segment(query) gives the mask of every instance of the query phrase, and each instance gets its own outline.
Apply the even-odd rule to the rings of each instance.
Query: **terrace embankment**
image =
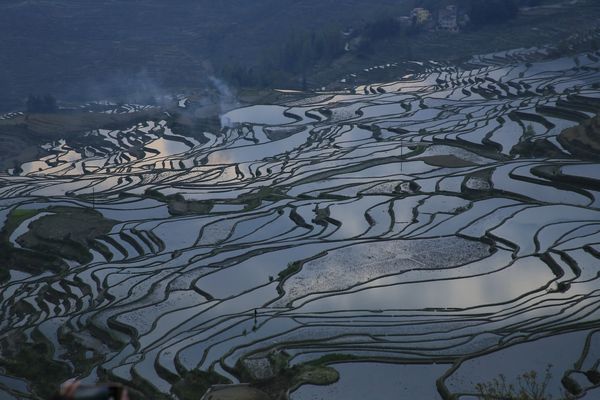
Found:
[[[336,382],[339,378],[338,372],[334,369],[323,364],[317,363],[290,365],[290,355],[285,352],[273,352],[268,354],[242,360],[236,365],[236,372],[244,382],[251,382],[239,399],[259,399],[263,400],[288,398],[288,393],[305,384],[318,385],[328,385]],[[234,397],[216,397],[225,399]]]
[[[82,263],[91,262],[92,256],[89,249],[92,248],[103,254],[111,254],[94,240],[110,232],[116,222],[104,218],[101,214],[91,209],[66,207],[52,207],[44,210],[14,210],[9,214],[6,225],[0,234],[0,258],[4,267],[0,275],[0,279],[8,279],[6,269],[13,269],[25,271],[29,273],[38,273],[48,270],[58,272],[65,269],[66,265],[62,259],[72,260]],[[18,234],[17,229],[24,230],[23,234]]]
[[[158,109],[150,109],[132,113],[112,114],[97,112],[70,111],[48,114],[24,114],[10,119],[0,120],[0,168],[7,169],[19,164],[39,158],[43,151],[39,146],[46,141],[63,139],[81,135],[85,132],[97,129],[120,129],[139,122],[155,119],[160,113]]]
[[[25,248],[58,255],[64,258],[84,263],[93,260],[88,248],[96,248],[103,253],[109,253],[92,241],[110,232],[116,222],[104,218],[100,213],[93,210],[84,208],[52,207],[47,210],[50,214],[32,222],[27,233],[17,239],[18,243]]]
[[[42,343],[43,338],[25,336],[38,330],[52,348],[39,346],[47,357],[89,367],[88,381],[108,378],[136,388],[152,399],[200,399],[211,385],[248,383],[247,396],[262,395],[277,399],[301,383],[328,383],[337,376],[328,367],[333,365],[341,374],[340,384],[354,393],[359,385],[339,364],[356,364],[355,373],[373,372],[372,363],[398,363],[389,380],[403,377],[430,389],[425,396],[416,387],[403,392],[406,398],[456,398],[477,395],[477,384],[555,365],[554,376],[576,376],[582,391],[597,390],[598,383],[582,376],[598,374],[598,263],[600,255],[600,208],[598,163],[577,156],[558,141],[558,135],[598,114],[600,51],[548,60],[547,49],[519,49],[474,57],[471,69],[424,61],[423,72],[397,81],[357,87],[354,94],[318,94],[303,101],[240,108],[222,116],[231,123],[195,137],[173,130],[171,117],[129,125],[123,130],[102,129],[50,143],[51,154],[0,177],[0,213],[7,218],[7,246],[16,246],[46,226],[60,243],[76,237],[90,246],[99,243],[92,262],[49,274],[31,276],[10,270],[10,281],[2,286],[0,334],[23,333],[23,340],[0,348],[3,359],[43,363],[18,350]],[[115,223],[109,233],[70,231],[49,216],[63,213],[49,207],[64,204],[96,210]],[[40,397],[45,383],[30,371],[6,366],[6,374],[20,382],[5,384],[0,372],[0,397]],[[79,211],[71,225],[106,224],[94,211]],[[219,387],[205,397],[239,396],[240,389]],[[552,395],[576,390],[556,378]],[[180,98],[182,114],[193,115],[194,100]],[[104,111],[128,112],[136,107],[126,105]],[[391,399],[399,390],[376,387]],[[291,393],[292,400],[306,400],[301,389]],[[83,362],[79,348],[91,351]]]
[[[600,153],[600,117],[598,115],[587,120],[575,127],[567,129],[560,134],[559,139],[560,143],[572,153],[584,159],[598,160]]]

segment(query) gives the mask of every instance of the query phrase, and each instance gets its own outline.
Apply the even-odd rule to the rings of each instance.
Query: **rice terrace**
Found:
[[[179,90],[162,97],[160,102],[122,102],[101,99],[65,102],[57,111],[7,111],[0,119],[0,399],[46,399],[67,379],[75,377],[87,386],[111,381],[128,388],[130,398],[167,399],[461,399],[600,399],[600,96],[600,27],[567,35],[561,42],[482,53],[454,60],[404,59],[348,70],[335,87],[299,88],[293,85],[256,89],[230,89],[219,79],[211,77],[216,92]],[[402,71],[401,77],[369,81],[386,70]],[[37,103],[55,107],[53,99],[29,98]]]

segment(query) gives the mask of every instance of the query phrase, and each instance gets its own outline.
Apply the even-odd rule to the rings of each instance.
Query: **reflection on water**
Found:
[[[88,132],[89,144],[52,143],[47,156],[26,164],[14,176],[0,175],[0,219],[5,221],[12,207],[64,205],[94,208],[118,223],[110,233],[91,242],[95,260],[55,276],[10,273],[10,281],[0,283],[1,303],[0,335],[33,331],[24,347],[41,340],[54,344],[54,358],[73,356],[58,338],[66,331],[77,339],[113,336],[115,348],[79,343],[94,354],[91,382],[99,370],[108,378],[131,380],[172,397],[172,384],[192,370],[215,370],[235,381],[234,366],[249,355],[285,351],[296,362],[307,362],[332,352],[409,364],[340,364],[341,382],[328,388],[302,387],[293,398],[388,398],[403,394],[408,398],[436,399],[435,380],[451,367],[432,362],[483,359],[464,363],[465,374],[487,379],[512,366],[489,357],[515,356],[510,347],[539,351],[561,345],[552,361],[561,365],[555,376],[582,374],[569,370],[575,359],[599,358],[592,330],[600,327],[597,303],[600,220],[597,163],[579,160],[559,136],[561,128],[577,125],[560,112],[548,115],[541,106],[583,111],[597,105],[598,91],[594,86],[600,59],[580,54],[577,69],[573,58],[538,62],[532,49],[471,60],[482,67],[466,70],[435,63],[423,63],[417,72],[403,81],[361,87],[357,95],[307,97],[290,106],[259,105],[232,111],[224,115],[224,129],[190,138],[172,133],[166,121],[147,121],[121,130]],[[553,149],[550,155],[535,156],[526,148],[532,137]],[[474,393],[473,380],[461,386],[448,379],[450,393]],[[546,358],[532,357],[526,368],[543,369]],[[565,334],[574,345],[544,339]],[[536,120],[533,137],[525,130],[531,118]],[[583,354],[581,344],[589,338],[591,354]],[[21,395],[24,388],[15,381],[13,389]],[[595,361],[585,368],[599,370]],[[592,387],[580,379],[581,388]]]
[[[168,140],[163,138],[159,138],[146,146],[148,148],[156,150],[160,153],[161,156],[170,156],[178,154],[184,153],[189,150],[189,146],[183,143],[171,140]]]
[[[492,274],[455,279],[431,281],[427,281],[428,272],[421,272],[421,282],[392,286],[374,287],[359,291],[315,300],[302,307],[301,311],[310,312],[332,310],[373,309],[377,310],[396,309],[404,310],[417,309],[446,309],[483,308],[507,302],[532,292],[543,290],[555,277],[547,265],[537,258],[532,257],[518,260],[510,267]]]
[[[246,123],[260,125],[281,125],[296,122],[293,118],[288,117],[283,114],[286,109],[286,107],[272,105],[257,105],[238,109],[228,112],[221,117],[222,127],[232,127],[238,124]]]

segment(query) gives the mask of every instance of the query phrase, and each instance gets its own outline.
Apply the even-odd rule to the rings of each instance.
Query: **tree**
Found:
[[[47,94],[48,95],[42,96],[29,95],[26,101],[26,111],[29,113],[54,113],[58,111],[58,107],[56,98],[51,95]]]
[[[48,94],[44,96],[43,101],[43,110],[48,113],[53,113],[57,111],[58,107],[56,98],[51,95]]]
[[[401,32],[401,27],[399,23],[392,18],[383,18],[374,22],[366,24],[364,31],[364,35],[367,39],[376,41],[392,37],[396,35]]]
[[[501,23],[509,20],[513,18],[517,15],[519,7],[517,0],[490,0],[484,1],[472,0],[470,6],[470,15],[472,23],[476,26],[481,26],[489,24]]]

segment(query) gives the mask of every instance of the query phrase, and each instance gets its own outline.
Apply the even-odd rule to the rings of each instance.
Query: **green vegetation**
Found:
[[[36,274],[49,270],[57,272],[61,271],[65,265],[61,259],[51,254],[28,251],[28,250],[15,248],[9,241],[10,236],[14,231],[18,227],[26,220],[33,217],[39,213],[40,210],[14,209],[8,216],[5,224],[0,233],[0,282],[6,281],[10,277],[9,270],[12,269],[24,271],[29,273]]]
[[[36,96],[30,95],[27,99],[25,104],[27,113],[54,113],[58,111],[57,99],[50,95],[40,96]]]
[[[523,157],[533,158],[544,157],[544,158],[551,157],[559,157],[563,154],[556,146],[546,139],[528,139],[520,142],[511,149],[511,155],[520,155]]]
[[[102,145],[102,139],[91,135],[84,137],[81,133],[98,129],[126,129],[139,122],[151,120],[158,117],[158,109],[152,109],[141,112],[122,114],[111,114],[99,112],[83,112],[76,110],[63,110],[53,113],[46,112],[33,106],[26,115],[20,115],[12,119],[0,120],[0,161],[0,168],[4,169],[13,168],[19,173],[19,167],[22,163],[39,159],[50,154],[45,150],[41,149],[39,145],[49,140],[67,139],[70,145],[83,146],[94,144]]]
[[[587,160],[598,160],[600,156],[600,117],[598,116],[588,120],[573,128],[569,128],[561,133],[558,138],[560,144],[573,154],[582,159]]]
[[[124,129],[141,122],[157,119],[161,116],[159,109],[150,109],[144,111],[120,114],[112,114],[97,112],[85,112],[74,110],[67,110],[63,112],[51,113],[31,113],[7,120],[0,120],[0,134],[5,133],[9,136],[17,132],[37,140],[41,138],[46,139],[67,139],[74,136],[78,136],[87,131],[98,129]]]
[[[302,262],[289,262],[285,270],[279,272],[278,276],[281,281],[282,281],[293,275],[297,273],[301,270],[302,266]]]
[[[72,372],[67,364],[52,360],[52,346],[45,339],[42,335],[34,332],[33,337],[34,343],[27,342],[24,335],[16,336],[6,336],[0,342],[3,352],[3,356],[0,360],[0,367],[6,370],[8,374],[25,379],[31,382],[33,391],[41,398],[49,398],[57,389],[59,384],[72,376]]]
[[[40,212],[40,210],[28,209],[14,209],[8,216],[4,228],[4,230],[9,237],[19,225],[28,219],[32,218]]]
[[[308,364],[313,365],[319,365],[321,366],[329,364],[347,362],[360,360],[361,358],[357,356],[349,354],[328,354],[317,359],[309,362]]]
[[[465,9],[470,16],[471,22],[474,27],[479,27],[490,24],[496,24],[501,23],[516,17],[520,6],[529,5],[534,5],[540,2],[535,0],[487,0],[483,2],[479,0],[459,0],[454,3]],[[442,4],[447,4],[449,1],[439,0],[429,0],[429,2],[437,3],[438,6]]]
[[[305,384],[320,385],[328,385],[336,382],[339,378],[338,372],[334,369],[323,365],[309,364],[289,365],[290,357],[288,354],[282,351],[275,351],[270,353],[266,358],[273,373],[271,377],[263,379],[255,379],[253,372],[248,370],[243,361],[239,361],[236,366],[236,371],[242,381],[249,382],[251,386],[256,388],[267,394],[272,399],[278,399],[287,398],[286,394]]]
[[[145,197],[154,199],[166,203],[170,214],[175,216],[188,215],[209,214],[214,205],[212,201],[205,201],[187,200],[180,194],[165,196],[157,190],[147,189],[144,194]]]
[[[78,101],[88,95],[125,101],[144,102],[181,88],[196,89],[210,85],[208,77],[217,75],[240,87],[258,87],[277,86],[319,88],[365,67],[394,61],[453,58],[515,47],[555,43],[573,33],[573,27],[586,30],[598,15],[598,4],[584,0],[562,9],[518,12],[518,6],[536,6],[538,0],[408,0],[401,2],[385,0],[345,0],[341,3],[306,0],[300,3],[290,0],[266,0],[248,7],[229,2],[217,4],[208,0],[184,0],[175,8],[157,0],[109,5],[104,2],[89,4],[33,0],[14,7],[9,3],[0,5],[0,32],[5,39],[0,45],[1,54],[12,54],[0,66],[5,94],[0,101],[0,108],[11,109],[19,108],[29,93],[51,93],[65,101]],[[413,7],[425,7],[431,10],[434,22],[440,9],[450,4],[457,4],[461,12],[470,15],[470,22],[464,33],[456,35],[432,31],[434,27],[416,27],[398,23],[398,17],[409,16]],[[140,15],[162,22],[157,26],[136,26],[135,35],[131,35],[130,20]],[[11,34],[19,29],[18,22],[28,21],[28,31],[25,37]],[[378,70],[374,74],[388,74],[398,78],[399,72]],[[39,62],[30,62],[39,58],[39,47],[44,49],[45,58]],[[54,27],[52,35],[48,36],[45,27],[49,24]],[[152,64],[147,61],[148,51],[155,55]],[[561,0],[545,0],[543,4],[565,2]],[[352,42],[352,51],[346,51],[347,42]],[[30,112],[40,112],[40,107],[31,107]],[[120,42],[118,54],[113,45]],[[553,18],[553,13],[560,13],[560,18]],[[249,23],[261,19],[261,24]],[[214,121],[203,121],[210,126]],[[93,24],[95,30],[86,29]]]
[[[334,369],[330,367],[304,365],[299,368],[296,376],[294,380],[294,387],[298,387],[304,384],[319,385],[323,386],[332,384],[339,380],[339,373]]]
[[[218,116],[214,115],[205,117],[193,117],[188,114],[172,111],[167,119],[168,125],[173,132],[180,135],[196,138],[200,143],[204,143],[208,140],[204,134],[204,132],[209,132],[216,133],[221,131],[221,122]]]
[[[173,215],[207,214],[210,213],[213,206],[213,203],[209,201],[203,201],[187,200],[181,195],[177,194],[173,196],[169,196],[168,200],[168,204],[169,212]]]
[[[31,223],[30,228],[25,234],[18,239],[19,244],[25,248],[42,253],[51,254],[59,257],[84,263],[90,262],[92,258],[89,248],[93,246],[94,240],[110,232],[116,221],[105,219],[102,214],[94,210],[82,208],[60,207],[50,207],[44,211],[53,213]]]
[[[503,25],[517,19],[520,6],[537,6],[540,0],[491,0],[483,2],[479,0],[411,0],[389,13],[383,13],[345,31],[342,36],[342,27],[328,24],[327,28],[302,34],[296,32],[289,35],[279,49],[262,50],[262,56],[257,62],[249,64],[245,60],[235,64],[229,64],[221,70],[223,76],[232,84],[245,87],[265,87],[283,85],[304,90],[317,85],[328,84],[340,78],[333,75],[332,66],[339,71],[341,67],[349,73],[374,64],[390,61],[389,54],[395,54],[395,62],[410,59],[439,59],[443,57],[454,58],[497,50],[497,40],[490,42],[488,37],[483,40],[477,37],[485,30],[506,29]],[[456,5],[460,17],[466,21],[462,26],[463,34],[457,36],[443,32],[434,32],[439,11],[449,5]],[[419,25],[414,20],[407,25],[397,17],[408,16],[412,7],[423,7],[431,11],[432,17],[429,22]],[[522,18],[513,23],[523,29],[521,40],[533,38],[527,18]],[[440,46],[440,40],[450,42]],[[458,45],[457,40],[468,43]],[[440,47],[445,50],[443,54],[439,52]],[[461,56],[456,51],[462,48]],[[476,43],[477,49],[470,47]],[[538,46],[543,43],[531,43]],[[418,51],[420,57],[414,57]],[[544,21],[536,20],[538,24]]]
[[[530,138],[536,135],[535,129],[534,129],[532,125],[527,125],[526,129],[525,130],[524,135],[526,138]]]
[[[236,203],[245,204],[245,211],[253,210],[261,206],[263,201],[279,201],[286,196],[277,188],[263,186],[257,191],[252,193],[244,194],[240,196],[236,199]]]
[[[207,372],[198,370],[194,370],[185,374],[182,380],[173,385],[173,392],[177,395],[180,400],[196,400],[201,398],[204,393],[212,386],[218,384],[227,384],[231,383],[230,381],[213,371],[212,370]]]
[[[345,41],[337,29],[323,31],[319,33],[301,34],[292,34],[290,37],[274,55],[270,54],[257,66],[248,66],[244,63],[225,66],[220,73],[231,83],[243,87],[268,87],[276,83],[289,81],[293,76],[299,76],[301,89],[308,89],[306,77],[308,70],[318,64],[328,64],[343,54]]]
[[[96,364],[102,361],[102,357],[94,346],[84,344],[80,338],[70,332],[59,332],[59,336],[58,338],[61,345],[66,349],[66,353],[62,354],[61,358],[72,363],[74,369],[73,374],[77,376],[85,376],[89,374]]]
[[[9,278],[8,269],[20,270],[33,274],[38,274],[48,270],[59,273],[67,266],[62,259],[76,260],[81,263],[89,262],[92,258],[89,249],[94,248],[110,258],[110,253],[101,246],[97,245],[94,240],[110,232],[115,222],[104,218],[101,214],[93,210],[81,208],[61,207],[51,207],[46,209],[38,210],[16,209],[9,214],[4,228],[0,232],[0,282]],[[17,239],[22,248],[15,248],[9,241],[11,234],[25,221],[35,216],[41,212],[51,212],[51,215],[44,216],[31,223],[27,232]]]
[[[430,156],[419,158],[421,160],[429,165],[443,167],[452,168],[456,168],[467,167],[477,165],[454,155],[436,155],[434,156]]]
[[[176,7],[161,0],[147,0],[140,2],[50,2],[43,0],[32,0],[15,6],[14,2],[0,2],[0,34],[5,39],[0,44],[0,54],[11,54],[0,65],[0,80],[4,95],[0,101],[0,108],[14,109],[22,106],[22,101],[30,93],[51,93],[63,100],[79,101],[87,96],[135,102],[183,88],[198,88],[208,83],[208,78],[230,64],[253,65],[274,53],[279,53],[281,40],[294,35],[302,36],[304,32],[319,31],[324,26],[343,28],[361,19],[372,20],[382,14],[405,13],[407,7],[388,0],[346,0],[342,3],[313,0],[298,2],[294,0],[269,0],[244,4],[235,1],[216,2],[212,0],[180,0]],[[143,16],[160,24],[130,23]],[[22,21],[27,21],[27,33],[14,35],[22,30]],[[154,54],[150,63],[147,54]]]
[[[548,386],[551,381],[552,377],[550,372],[551,366],[548,366],[543,377],[538,376],[537,372],[533,371],[525,373],[518,377],[516,385],[508,383],[506,378],[503,374],[489,383],[479,384],[476,387],[480,400],[550,400],[553,398],[547,392]],[[568,395],[565,399],[569,398]]]

